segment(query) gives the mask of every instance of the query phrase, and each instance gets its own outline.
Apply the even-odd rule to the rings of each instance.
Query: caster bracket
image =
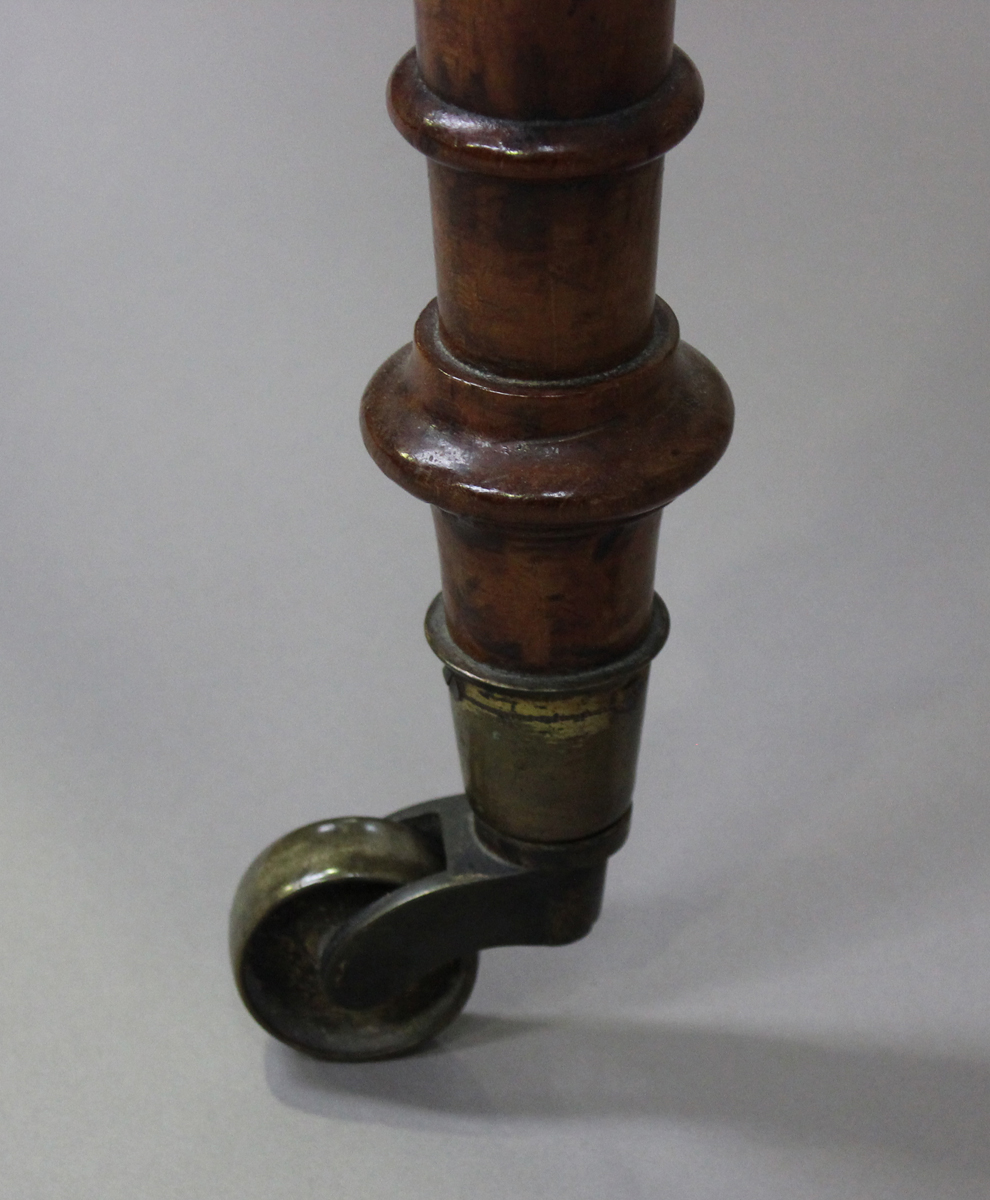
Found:
[[[625,828],[609,839],[585,839],[573,847],[544,847],[544,866],[513,862],[489,848],[482,839],[466,796],[460,795],[430,801],[392,814],[389,819],[409,825],[427,836],[441,840],[445,869],[389,892],[336,930],[323,949],[320,968],[324,987],[335,1002],[357,1010],[378,1004],[444,963],[485,948],[506,945],[561,945],[580,939],[590,930],[600,911],[608,855],[622,843]]]

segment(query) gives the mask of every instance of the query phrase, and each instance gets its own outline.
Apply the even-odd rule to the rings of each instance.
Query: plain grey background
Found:
[[[309,1063],[270,1041],[239,1007],[226,965],[225,916],[239,874],[264,845],[296,825],[336,813],[377,813],[459,788],[445,689],[419,628],[438,578],[428,511],[378,475],[360,444],[355,411],[365,380],[410,333],[434,286],[424,164],[388,125],[382,96],[389,69],[413,41],[408,0],[4,0],[0,5],[0,589],[0,1194],[13,1200],[340,1197],[352,1199],[984,1200],[990,1192],[990,864],[987,520],[990,10],[985,0],[682,2],[677,39],[702,68],[709,100],[697,130],[668,157],[659,285],[690,341],[714,358],[737,396],[737,435],[721,466],[666,514],[657,584],[673,614],[673,636],[654,669],[632,842],[613,863],[605,916],[586,942],[560,951],[490,951],[466,1015],[433,1050],[394,1064],[340,1067]]]

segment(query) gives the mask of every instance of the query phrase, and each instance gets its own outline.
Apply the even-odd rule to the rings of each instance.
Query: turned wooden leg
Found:
[[[702,109],[702,85],[694,65],[672,42],[673,0],[417,0],[417,46],[395,68],[388,90],[389,112],[401,134],[428,158],[439,292],[416,323],[414,340],[386,362],[368,385],[361,412],[366,445],[383,472],[434,509],[443,589],[426,616],[428,641],[444,665],[465,781],[465,795],[428,802],[382,820],[343,818],[305,827],[274,844],[249,868],[234,903],[231,944],[238,985],[250,1010],[271,1033],[311,1054],[332,1059],[378,1058],[410,1050],[453,1020],[471,990],[479,949],[504,944],[561,944],[585,935],[599,912],[607,859],[626,838],[650,662],[667,637],[668,613],[652,589],[662,508],[714,466],[730,439],[733,403],[723,379],[704,357],[681,341],[675,315],[654,293],[664,154],[689,132]]]

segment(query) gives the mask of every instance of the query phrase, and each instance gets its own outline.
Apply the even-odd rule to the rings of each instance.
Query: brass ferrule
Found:
[[[485,826],[508,837],[536,843],[567,842],[594,836],[621,819],[631,804],[650,662],[666,640],[670,622],[662,602],[656,596],[649,633],[636,649],[615,662],[589,670],[553,675],[495,669],[466,655],[448,636],[441,597],[437,597],[427,615],[428,642],[444,663],[466,791],[473,809]]]

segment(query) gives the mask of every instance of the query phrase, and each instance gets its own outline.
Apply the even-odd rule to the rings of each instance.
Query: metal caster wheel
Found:
[[[314,823],[288,834],[267,848],[249,867],[238,888],[231,913],[230,946],[235,977],[243,1001],[256,1020],[276,1038],[313,1057],[337,1061],[364,1061],[397,1056],[416,1048],[446,1027],[459,1013],[471,993],[477,970],[477,953],[468,953],[435,967],[378,1003],[353,1008],[337,1001],[326,969],[327,949],[340,931],[391,891],[445,870],[443,846],[412,826],[389,820],[350,817]]]

